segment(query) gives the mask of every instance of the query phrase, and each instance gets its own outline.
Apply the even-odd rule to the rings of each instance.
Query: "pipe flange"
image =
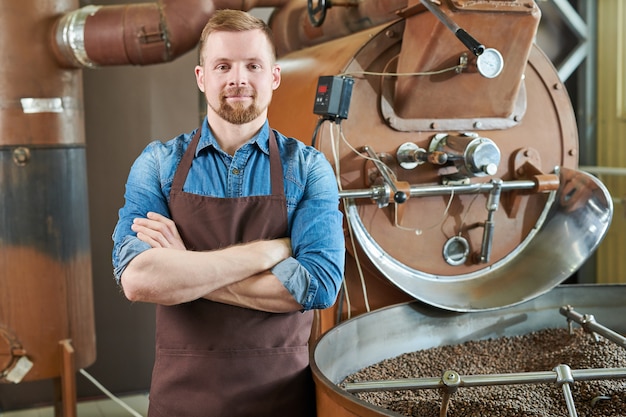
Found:
[[[97,64],[91,60],[87,54],[85,46],[85,26],[87,18],[94,15],[102,6],[93,5],[89,5],[67,14],[62,17],[57,26],[55,35],[56,45],[59,51],[66,60],[76,67],[98,68]]]

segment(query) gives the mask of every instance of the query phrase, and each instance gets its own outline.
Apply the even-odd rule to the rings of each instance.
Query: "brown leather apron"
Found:
[[[152,417],[174,417],[315,416],[315,394],[308,361],[308,342],[313,316],[312,311],[280,314],[270,313],[200,299],[191,302],[173,306],[157,305],[156,330],[156,359],[153,372],[148,415]],[[269,146],[272,195],[235,198],[214,198],[182,192],[199,140],[199,130],[188,147],[175,174],[170,196],[170,208],[171,214],[188,249],[203,251],[261,239],[271,239],[287,236],[287,211],[283,185],[283,171],[274,133],[270,128]]]

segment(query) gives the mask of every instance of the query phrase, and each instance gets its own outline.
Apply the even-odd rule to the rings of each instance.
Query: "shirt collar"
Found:
[[[215,149],[221,149],[214,136],[208,124],[207,118],[205,116],[201,128],[201,134],[198,145],[195,152],[195,156],[198,156],[198,153],[205,148],[212,147]],[[269,124],[267,120],[256,135],[249,140],[247,144],[256,144],[260,150],[269,155]]]

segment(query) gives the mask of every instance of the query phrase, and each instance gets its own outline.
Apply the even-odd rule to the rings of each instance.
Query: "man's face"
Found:
[[[251,30],[242,32],[215,32],[209,35],[204,44],[203,52],[204,61],[202,66],[196,66],[195,71],[198,87],[205,95],[208,105],[208,111],[214,113],[228,122],[235,124],[243,124],[251,122],[261,117],[265,119],[273,91],[280,85],[280,67],[274,63],[271,47],[267,38],[261,30]]]

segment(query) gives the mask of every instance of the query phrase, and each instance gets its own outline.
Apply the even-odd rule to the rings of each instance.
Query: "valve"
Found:
[[[411,142],[405,143],[399,147],[396,156],[401,167],[405,169],[412,169],[427,162],[433,165],[447,166],[439,172],[444,176],[457,179],[475,177],[492,176],[496,174],[500,163],[500,150],[492,140],[471,132],[458,135],[443,133],[434,136],[427,151]]]
[[[475,177],[493,176],[497,172],[501,156],[500,150],[492,140],[470,132],[459,135],[445,134],[436,134],[429,146],[429,153],[432,154],[438,152],[446,154],[446,162],[454,170],[449,170],[443,171],[445,176],[466,178]]]
[[[317,5],[313,7],[313,0],[307,0],[307,10],[309,19],[311,23],[315,28],[321,26],[325,19],[327,10],[328,8],[332,7],[331,0],[317,0]]]

